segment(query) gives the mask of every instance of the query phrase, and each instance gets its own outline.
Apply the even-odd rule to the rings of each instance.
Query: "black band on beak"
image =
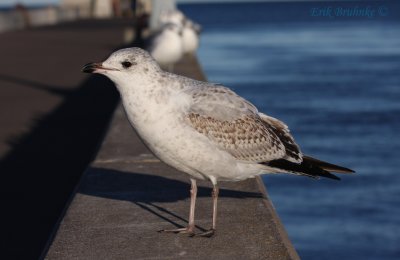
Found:
[[[81,70],[82,72],[87,73],[92,73],[97,69],[102,68],[101,64],[97,63],[89,63],[85,64]]]
[[[109,68],[103,67],[102,63],[89,63],[85,65],[84,65],[81,71],[87,73],[93,73],[97,71],[118,71],[118,69],[113,68]]]

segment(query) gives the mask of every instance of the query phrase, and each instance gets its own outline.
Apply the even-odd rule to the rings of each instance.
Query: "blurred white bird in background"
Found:
[[[169,23],[172,23],[182,27],[185,19],[187,19],[186,17],[180,10],[176,9],[174,10],[166,10],[162,12],[161,13],[159,17],[159,22],[161,25]]]
[[[187,17],[179,10],[175,9],[162,12],[159,17],[159,24],[161,25],[161,29],[153,34],[149,39],[148,50],[153,57],[162,67],[167,69],[172,73],[174,64],[178,62],[183,56],[185,54],[195,55],[196,52],[199,46],[199,34],[201,30],[201,26]]]
[[[194,23],[190,20],[185,20],[184,23],[182,31],[182,41],[183,53],[186,54],[191,54],[191,55],[195,54],[199,46],[199,36],[195,28]]]
[[[160,31],[154,34],[151,38],[147,48],[153,58],[158,62],[160,66],[167,69],[172,73],[174,64],[178,62],[182,58],[183,54],[182,37],[182,28],[172,23],[167,23],[169,24],[164,24]]]

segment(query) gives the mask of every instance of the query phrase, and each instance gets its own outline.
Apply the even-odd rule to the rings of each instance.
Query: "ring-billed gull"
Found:
[[[182,45],[183,53],[186,54],[193,54],[197,51],[199,44],[199,36],[194,27],[192,23],[188,20],[184,23],[184,25],[182,29]]]
[[[86,64],[81,71],[89,73],[100,73],[110,78],[115,84],[121,95],[122,101],[129,121],[151,151],[165,163],[190,175],[191,184],[191,202],[188,226],[184,229],[164,230],[194,235],[194,213],[197,190],[196,179],[209,180],[213,185],[213,216],[211,229],[201,234],[203,236],[212,236],[216,228],[218,181],[239,181],[265,173],[289,173],[317,178],[321,176],[336,179],[340,179],[329,172],[352,173],[350,169],[328,163],[303,155],[287,127],[283,122],[259,112],[255,106],[228,88],[220,85],[195,80],[163,71],[147,52],[138,48],[129,48],[116,51],[104,62]]]
[[[198,48],[199,44],[199,35],[201,30],[201,26],[193,21],[187,17],[179,10],[175,9],[176,10],[170,10],[162,12],[159,18],[159,23],[162,25],[173,24],[181,28],[182,32],[182,37],[181,35],[183,54],[194,54]]]
[[[148,49],[153,58],[163,67],[166,68],[168,67],[171,72],[173,69],[173,65],[181,59],[183,55],[182,29],[180,26],[170,23],[164,25],[161,30],[152,37],[151,37]]]

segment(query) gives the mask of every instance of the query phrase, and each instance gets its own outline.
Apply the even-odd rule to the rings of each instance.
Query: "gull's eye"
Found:
[[[128,61],[124,61],[120,63],[122,64],[122,66],[126,69],[132,66],[132,63]]]

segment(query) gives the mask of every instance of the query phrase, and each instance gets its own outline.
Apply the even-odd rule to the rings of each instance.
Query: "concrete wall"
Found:
[[[114,16],[113,6],[113,2],[119,2],[121,7],[130,7],[126,1],[110,0],[62,0],[59,6],[52,6],[36,9],[26,9],[22,8],[5,11],[0,12],[0,33],[5,31],[22,29],[33,26],[53,25],[62,22],[87,18],[91,17],[96,18],[110,18]],[[124,6],[120,4],[124,2]]]
[[[81,13],[78,9],[72,8],[47,7],[47,8],[36,9],[28,10],[13,10],[0,12],[0,33],[5,31],[16,30],[32,27],[47,25],[51,25],[67,21],[75,20],[88,17],[88,15]]]
[[[16,9],[0,12],[0,33],[5,31],[22,29],[33,26],[53,25],[62,22],[88,18],[110,18],[114,16],[113,4],[119,7],[116,15],[120,15],[123,13],[128,14],[132,12],[130,0],[61,0],[59,6],[51,6],[39,9]],[[137,14],[143,13],[147,13],[151,14],[150,19],[150,28],[155,31],[159,26],[159,17],[162,11],[171,10],[176,9],[176,0],[137,0]]]

